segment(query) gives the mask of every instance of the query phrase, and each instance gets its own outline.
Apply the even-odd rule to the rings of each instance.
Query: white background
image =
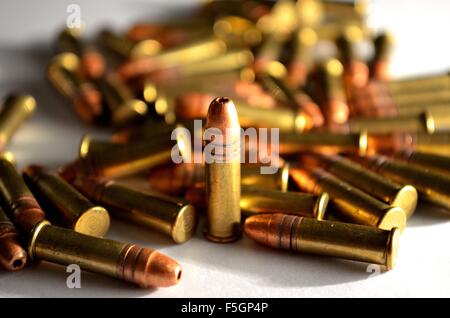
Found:
[[[159,249],[179,261],[184,271],[181,283],[177,286],[164,289],[142,290],[121,282],[97,275],[82,273],[82,289],[67,289],[65,267],[46,263],[34,264],[17,273],[0,272],[0,297],[12,297],[186,297],[340,297],[344,296],[365,297],[450,296],[450,252],[447,245],[450,240],[449,216],[422,206],[409,222],[401,241],[397,267],[391,272],[373,276],[367,270],[367,264],[320,257],[286,253],[259,246],[245,238],[235,244],[219,245],[207,242],[200,233],[186,244],[176,246],[163,237],[148,232],[137,227],[114,221],[108,237]],[[65,23],[67,4],[78,3],[87,29],[95,33],[101,26],[109,25],[120,30],[130,25],[133,21],[161,19],[177,10],[188,10],[195,1],[138,1],[49,1],[1,0],[0,5],[0,97],[12,90],[26,91],[34,94],[38,102],[38,110],[33,119],[20,129],[9,148],[17,157],[20,168],[31,162],[56,167],[74,158],[81,135],[87,132],[100,136],[105,133],[88,129],[72,113],[68,104],[54,91],[45,78],[45,65],[52,54],[55,35]],[[396,35],[398,45],[393,58],[392,71],[396,76],[450,70],[450,47],[448,37],[450,30],[450,1],[374,1],[369,22],[374,28],[387,28]]]

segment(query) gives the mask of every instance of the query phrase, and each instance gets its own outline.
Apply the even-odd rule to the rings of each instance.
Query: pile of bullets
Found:
[[[55,172],[36,164],[26,167],[20,176],[15,167],[12,153],[4,152],[0,159],[0,264],[7,270],[21,270],[28,260],[42,260],[63,265],[79,264],[82,269],[128,281],[144,287],[174,285],[181,279],[181,267],[174,260],[152,249],[105,239],[112,216],[165,235],[175,243],[184,243],[194,235],[199,218],[206,218],[205,236],[209,241],[225,243],[236,241],[244,234],[257,242],[271,247],[377,264],[391,270],[395,265],[400,237],[420,198],[446,210],[450,210],[450,77],[446,74],[416,78],[390,79],[389,60],[394,38],[387,32],[376,33],[365,24],[370,7],[368,1],[300,0],[245,0],[241,1],[207,1],[194,15],[164,24],[138,23],[123,33],[102,30],[95,43],[84,40],[81,29],[63,29],[57,40],[60,52],[50,60],[47,70],[48,80],[72,105],[74,111],[83,122],[112,131],[110,140],[95,140],[87,135],[81,140],[78,157]],[[35,110],[36,102],[32,96],[12,94],[5,99],[0,115],[0,144],[3,150],[17,128]],[[241,127],[279,129],[276,173],[260,173],[267,163],[256,144],[242,139]],[[214,160],[208,161],[191,147],[197,142],[204,148],[215,146]],[[221,131],[226,140],[208,139],[203,132],[211,128]],[[241,160],[255,150],[259,156],[255,163]],[[178,127],[193,133],[189,138],[173,133]],[[195,119],[204,124],[197,139]],[[174,155],[182,158],[183,162],[173,162]]]

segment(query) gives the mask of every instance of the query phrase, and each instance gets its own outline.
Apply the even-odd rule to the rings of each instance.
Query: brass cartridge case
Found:
[[[436,105],[447,105],[447,110],[449,109],[450,99],[450,90],[432,90],[434,91],[414,92],[409,94],[391,95],[393,103],[400,109],[404,112],[409,108],[416,108],[421,107],[425,110]],[[443,112],[446,108],[441,107]]]
[[[301,152],[310,151],[318,152],[326,154],[347,153],[357,153],[363,155],[367,152],[367,141],[368,135],[365,133],[341,134],[335,133],[329,133],[325,132],[321,133],[309,132],[310,133],[298,134],[281,133],[279,137],[280,139],[279,153],[282,155],[290,155],[297,154]]]
[[[73,164],[71,169],[76,170],[75,175],[90,175],[100,177],[115,177],[128,175],[166,163],[171,162],[172,154],[173,151],[178,151],[183,158],[186,154],[187,148],[191,143],[184,134],[179,134],[176,140],[171,140],[171,135],[161,136],[156,140],[143,140],[125,144],[98,142],[90,140],[90,138],[83,138],[80,148],[80,157],[77,163]]]
[[[116,76],[110,74],[96,81],[96,84],[103,96],[109,109],[110,119],[111,123],[116,126],[121,126],[143,117],[147,114],[148,110],[147,104],[141,100],[135,98],[131,90]]]
[[[336,16],[342,19],[352,19],[364,21],[365,17],[369,14],[370,10],[370,1],[366,0],[342,1],[338,1],[328,0],[322,2],[323,11],[325,16]]]
[[[446,209],[450,209],[450,177],[442,173],[433,171],[424,167],[420,167],[397,160],[388,158],[380,155],[375,155],[362,162],[371,169],[382,175],[400,183],[407,183],[412,185],[417,189],[420,198],[438,206],[442,207]]]
[[[178,283],[181,277],[181,268],[178,263],[165,255],[155,250],[140,247],[134,244],[124,243],[86,235],[71,230],[53,226],[46,221],[39,223],[34,230],[28,248],[31,259],[42,260],[62,265],[77,264],[84,270],[108,276],[138,285],[143,288],[172,286]]]
[[[386,81],[390,78],[389,67],[389,60],[391,55],[395,40],[392,34],[388,32],[382,32],[376,36],[373,42],[374,44],[374,55],[369,64],[369,70],[371,78],[379,80]]]
[[[77,55],[80,60],[80,71],[82,76],[91,79],[95,79],[100,77],[104,74],[106,67],[104,57],[94,46],[83,43],[81,39],[81,30],[74,28],[66,28],[59,34],[57,42],[62,51],[71,52]]]
[[[13,271],[19,270],[23,268],[27,261],[27,254],[24,250],[19,243],[19,235],[17,230],[5,213],[1,207],[0,209],[0,266],[6,270]]]
[[[394,95],[408,94],[422,92],[444,90],[450,90],[450,74],[437,74],[433,75],[414,77],[410,77],[387,81],[388,88],[391,94]]]
[[[400,231],[396,228],[385,230],[361,225],[330,221],[318,220],[311,218],[279,214],[257,215],[246,219],[244,227],[245,234],[257,242],[270,247],[295,251],[335,257],[358,261],[383,265],[389,270],[395,266],[400,236]]]
[[[10,94],[4,99],[2,108],[0,112],[0,149],[4,149],[17,129],[21,126],[20,125],[32,115],[36,107],[36,100],[31,95],[23,94]]]
[[[197,220],[197,214],[193,206],[182,201],[159,195],[147,193],[135,190],[131,188],[117,184],[113,181],[100,181],[91,178],[81,181],[79,187],[82,192],[94,201],[108,208],[110,212],[114,216],[132,223],[142,226],[170,237],[176,243],[183,243],[190,239],[195,231]]]
[[[49,80],[58,91],[67,99],[72,102],[74,110],[79,117],[84,121],[88,123],[93,123],[97,121],[103,113],[102,100],[101,94],[92,83],[83,81],[83,79],[79,76],[80,62],[79,58],[74,53],[61,53],[54,57],[50,62],[47,68],[47,76]]]
[[[385,154],[390,154],[405,150],[410,150],[445,155],[450,155],[450,134],[446,132],[430,134],[424,133],[399,133],[383,134],[369,134],[367,138],[367,154],[374,154],[378,153]]]
[[[240,197],[240,127],[236,109],[233,103],[230,99],[223,97],[218,97],[212,101],[208,111],[207,120],[205,130],[215,130],[212,140],[204,139],[205,150],[205,162],[206,174],[205,179],[207,203],[207,225],[205,233],[206,237],[211,241],[225,243],[233,241],[239,238],[241,233],[240,228],[241,212],[239,203]],[[207,153],[207,147],[211,150]]]
[[[154,39],[146,39],[135,42],[124,36],[115,33],[110,30],[103,30],[100,32],[99,39],[100,43],[109,49],[123,58],[134,59],[149,56],[153,56],[159,53],[162,49],[161,43]]]
[[[124,79],[129,79],[149,74],[157,70],[167,68],[193,63],[217,56],[219,56],[226,52],[226,45],[223,40],[215,38],[208,38],[202,40],[193,42],[181,47],[168,50],[154,56],[141,58],[125,62],[118,70],[118,74]]]
[[[46,170],[42,167],[36,166],[29,166],[24,169],[23,175],[25,180],[43,207],[45,207],[49,217],[54,219],[56,223],[83,234],[102,237],[105,236],[109,228],[110,222],[109,214],[103,207],[95,205],[91,202],[68,183],[56,174]]]
[[[450,156],[436,154],[417,151],[406,150],[400,153],[396,153],[395,157],[402,160],[406,161],[411,164],[420,166],[449,175],[450,173]]]
[[[28,235],[38,223],[44,220],[47,217],[17,171],[13,163],[14,159],[11,153],[3,153],[0,157],[0,195],[4,203],[5,212],[12,218],[12,220],[19,230],[24,235]]]
[[[151,188],[169,194],[180,194],[187,190],[188,188],[200,183],[204,186],[205,174],[205,166],[202,164],[193,164],[183,163],[157,169],[151,172],[150,177],[150,184]],[[256,164],[241,164],[241,185],[256,187],[271,190],[287,191],[289,172],[289,164],[285,163],[273,174],[261,174],[260,170],[261,166]]]
[[[339,216],[353,223],[371,226],[389,230],[396,227],[402,232],[406,223],[406,215],[402,208],[396,207],[392,207],[383,202],[378,200],[359,189],[347,183],[320,169],[313,169],[309,170],[296,168],[292,168],[290,174],[294,181],[300,189],[307,192],[319,194],[324,192],[328,193],[334,205],[339,213]]]
[[[396,206],[402,208],[408,218],[415,212],[418,196],[416,189],[410,185],[401,185],[378,175],[367,169],[357,163],[343,157],[336,155],[305,154],[301,156],[301,161],[308,165],[308,167],[315,166],[326,170],[333,175],[354,186],[360,189],[391,206]]]
[[[300,216],[313,217],[311,218],[323,219],[324,217],[329,200],[328,194],[324,193],[317,195],[307,193],[274,191],[250,186],[241,186],[241,194],[240,205],[243,216],[246,217],[257,214],[273,213],[292,214]]]
[[[438,132],[450,131],[450,111],[435,113],[430,112],[432,111],[426,111],[417,115],[408,115],[395,117],[375,118],[356,118],[349,120],[348,124],[350,132],[358,132],[365,131],[372,133],[384,134],[396,131],[405,132],[425,132],[431,134]]]

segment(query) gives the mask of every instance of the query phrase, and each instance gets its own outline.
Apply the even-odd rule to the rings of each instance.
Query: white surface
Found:
[[[164,289],[144,290],[98,275],[82,273],[82,289],[67,289],[65,267],[45,263],[33,265],[17,273],[0,272],[0,297],[145,297],[320,297],[345,297],[450,296],[450,274],[448,268],[450,257],[447,244],[450,238],[448,216],[422,207],[411,219],[401,241],[397,267],[391,272],[373,276],[367,270],[367,264],[319,257],[287,253],[259,246],[245,238],[235,244],[219,245],[207,242],[200,233],[184,245],[173,245],[168,239],[114,220],[108,238],[134,242],[158,249],[178,260],[183,265],[184,275],[179,286]],[[73,115],[68,104],[47,83],[44,73],[46,63],[51,55],[54,36],[66,19],[66,6],[72,2],[81,5],[82,17],[89,31],[94,32],[102,25],[112,25],[119,29],[130,25],[132,21],[155,17],[159,19],[177,9],[188,7],[192,1],[104,1],[0,1],[0,97],[12,90],[26,90],[35,95],[38,101],[38,113],[16,135],[9,149],[15,153],[21,167],[29,163],[37,163],[55,167],[74,158],[79,141],[83,133],[103,134],[88,129]],[[446,36],[450,28],[450,1],[374,1],[370,24],[375,27],[387,28],[396,34],[398,46],[393,59],[393,71],[396,76],[450,70],[450,47]]]

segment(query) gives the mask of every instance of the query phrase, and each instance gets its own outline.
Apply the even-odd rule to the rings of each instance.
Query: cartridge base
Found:
[[[205,228],[204,231],[204,236],[210,241],[217,243],[229,243],[233,242],[237,240],[241,237],[242,233],[243,232],[239,229],[236,229],[233,235],[228,237],[218,237],[213,235],[209,233],[207,228]]]

